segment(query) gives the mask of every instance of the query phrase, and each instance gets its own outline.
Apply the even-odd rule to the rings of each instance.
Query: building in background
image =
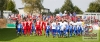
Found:
[[[25,8],[20,8],[18,9],[19,13],[19,14],[23,15],[22,14],[26,15],[29,14],[25,12],[24,9]],[[42,10],[41,8],[41,13],[46,12],[44,13],[49,13],[50,11],[50,9],[44,8]],[[35,15],[39,15],[40,13],[37,9],[36,11],[38,12],[33,11],[33,13],[31,14]]]
[[[3,16],[7,19],[9,16],[10,15],[12,14],[12,11],[3,11]]]

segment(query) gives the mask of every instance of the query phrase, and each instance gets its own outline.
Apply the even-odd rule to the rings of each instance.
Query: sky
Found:
[[[51,12],[54,12],[55,9],[60,8],[63,6],[65,0],[44,0],[43,3],[44,8],[46,8],[50,9]],[[86,11],[89,6],[90,2],[93,2],[95,0],[71,0],[74,6],[76,5],[77,6],[84,12]],[[14,0],[16,4],[16,8],[18,9],[19,8],[25,7],[24,6],[21,0]]]

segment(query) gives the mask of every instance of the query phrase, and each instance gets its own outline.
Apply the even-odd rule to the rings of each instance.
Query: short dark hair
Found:
[[[46,24],[49,25],[49,23]]]
[[[60,25],[60,23],[57,24]]]

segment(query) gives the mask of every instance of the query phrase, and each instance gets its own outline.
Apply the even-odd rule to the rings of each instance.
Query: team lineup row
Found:
[[[67,20],[63,20],[63,19],[59,21],[60,20],[56,20],[49,22],[47,21],[49,20],[42,21],[41,19],[37,19],[35,24],[33,21],[34,20],[28,19],[24,19],[22,20],[18,20],[18,25],[16,25],[16,29],[18,34],[19,36],[19,34],[30,35],[34,32],[35,34],[39,36],[40,35],[42,35],[42,31],[44,31],[44,35],[45,33],[46,37],[49,37],[50,33],[50,31],[54,38],[55,36],[62,37],[66,37],[70,36],[71,38],[72,34],[77,35],[82,35],[84,28],[83,23],[84,25],[83,21],[78,20],[80,21],[73,21],[75,22]]]

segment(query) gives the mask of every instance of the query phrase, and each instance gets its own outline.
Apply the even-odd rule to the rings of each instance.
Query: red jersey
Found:
[[[40,28],[43,28],[44,22],[42,20],[40,23]]]
[[[26,26],[27,22],[25,20],[22,25],[23,25],[23,29],[26,29]]]
[[[26,28],[28,29],[29,28],[28,21],[26,23]]]
[[[47,22],[44,22],[44,28],[46,28],[47,24]]]
[[[32,28],[32,21],[28,21],[28,27],[31,28]]]
[[[36,27],[40,27],[40,21],[36,21]]]

